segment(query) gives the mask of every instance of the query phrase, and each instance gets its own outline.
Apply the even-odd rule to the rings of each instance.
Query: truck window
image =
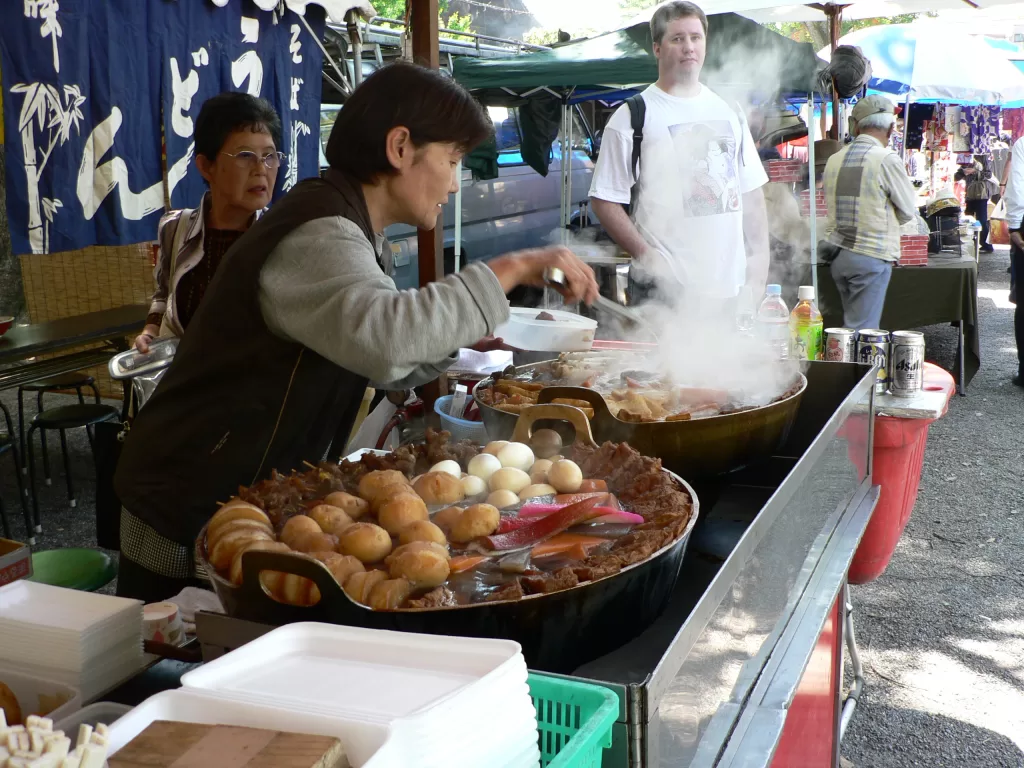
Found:
[[[498,152],[498,166],[522,165],[523,161],[521,151],[521,136],[515,109],[497,106],[488,106],[487,110],[493,124]]]

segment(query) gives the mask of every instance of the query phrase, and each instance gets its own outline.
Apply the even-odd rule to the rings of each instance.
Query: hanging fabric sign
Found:
[[[321,52],[300,18],[293,11],[262,11],[250,0],[219,8],[208,0],[59,0],[20,0],[0,3],[0,71],[3,91],[7,206],[13,252],[17,254],[75,250],[91,245],[119,245],[153,240],[168,193],[173,207],[195,207],[205,187],[194,165],[194,124],[203,100],[224,90],[245,91],[268,99],[281,115],[284,128],[282,151],[289,155],[278,175],[278,194],[302,178],[318,173],[319,112]],[[308,5],[305,20],[319,37],[324,33],[324,12]],[[167,145],[165,182],[160,128]]]

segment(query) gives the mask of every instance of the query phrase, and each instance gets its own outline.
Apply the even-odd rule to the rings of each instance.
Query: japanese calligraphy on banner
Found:
[[[6,0],[0,4],[0,43],[8,214],[13,250],[19,254],[73,250],[96,244],[115,245],[153,240],[168,192],[173,207],[195,207],[205,188],[194,162],[194,124],[203,100],[226,90],[244,91],[268,99],[278,111],[283,123],[282,149],[287,155],[274,195],[279,195],[300,179],[318,174],[319,112],[322,54],[300,17],[288,10],[262,11],[250,0],[218,7],[210,0]],[[323,35],[324,12],[310,4],[305,19],[316,36]],[[161,153],[161,127],[166,145],[166,183]]]

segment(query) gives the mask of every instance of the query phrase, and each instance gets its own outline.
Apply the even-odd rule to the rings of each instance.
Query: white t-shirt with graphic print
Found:
[[[652,84],[643,93],[646,107],[637,202],[633,215],[635,226],[648,243],[670,259],[673,272],[689,291],[715,298],[735,297],[746,280],[746,260],[742,224],[742,195],[763,186],[768,180],[746,123],[728,103],[702,84],[699,95],[689,98],[674,97]],[[617,203],[629,203],[633,183],[632,164],[633,138],[628,104],[621,105],[606,126],[589,196]]]

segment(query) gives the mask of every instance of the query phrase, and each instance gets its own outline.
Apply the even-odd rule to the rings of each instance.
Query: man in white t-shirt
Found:
[[[769,266],[768,228],[762,187],[768,180],[740,106],[727,102],[698,81],[705,58],[708,22],[702,10],[692,3],[676,0],[660,6],[651,19],[653,46],[660,70],[657,82],[644,90],[645,115],[638,179],[634,180],[631,116],[628,105],[621,105],[606,126],[590,192],[593,209],[615,242],[634,258],[633,269],[657,283],[662,299],[681,297],[683,304],[734,299],[745,284],[757,299],[763,294]],[[622,206],[630,202],[635,180],[636,186],[631,215]]]

